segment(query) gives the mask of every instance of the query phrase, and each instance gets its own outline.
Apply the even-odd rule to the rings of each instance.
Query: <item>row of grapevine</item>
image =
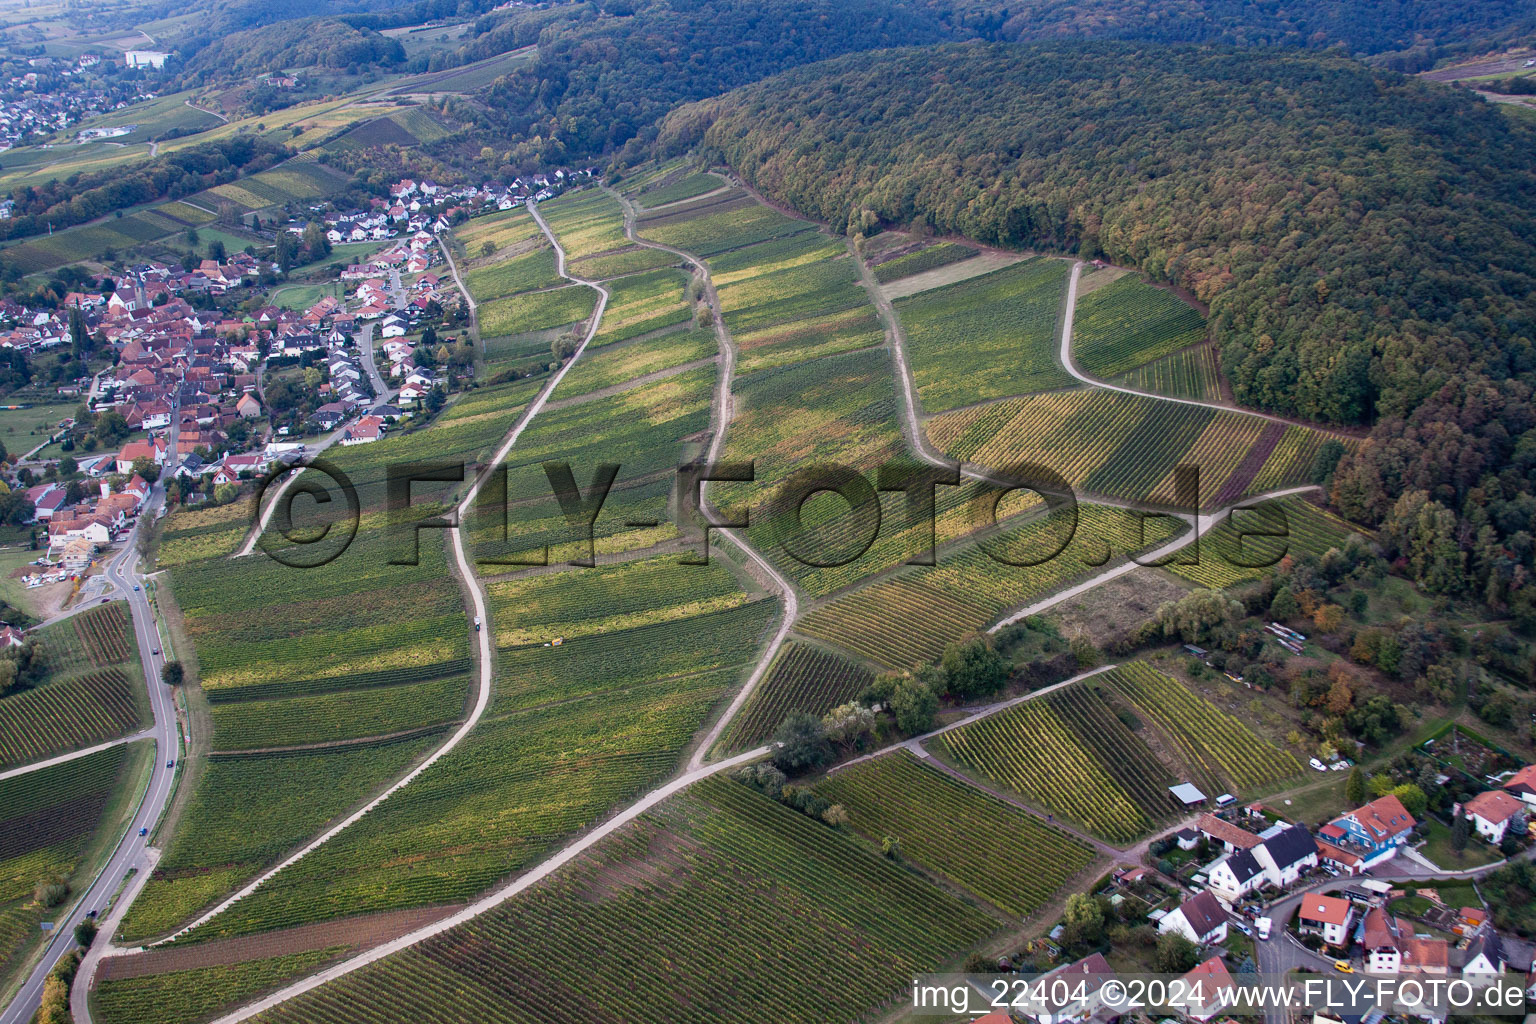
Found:
[[[1201,344],[1182,349],[1140,366],[1118,378],[1115,383],[1136,389],[1170,397],[1210,401],[1222,400],[1220,371],[1215,346],[1207,344]]]
[[[994,398],[1076,386],[1076,382],[1061,365],[1057,353],[1057,322],[1070,267],[1064,260],[1037,257],[982,275],[900,299],[895,304],[907,338],[907,347],[918,398],[926,411],[939,412]]]
[[[1073,356],[1086,373],[1103,379],[1117,376],[1205,339],[1206,321],[1199,312],[1168,291],[1148,285],[1131,273],[1079,297],[1073,323]]]
[[[119,736],[141,726],[140,702],[126,673],[120,668],[108,668],[31,689],[0,700],[0,769],[22,764],[75,748],[88,746]]]
[[[1265,577],[1285,555],[1321,557],[1329,548],[1341,547],[1354,530],[1348,523],[1295,495],[1285,498],[1268,500],[1250,508],[1235,509],[1202,537],[1197,548],[1191,548],[1168,566],[1169,570],[1204,587],[1217,589]]]
[[[934,750],[946,754],[964,767],[1009,788],[1047,810],[1073,820],[1087,830],[1110,841],[1129,842],[1148,832],[1151,822],[1141,807],[1119,786],[1093,747],[1086,745],[1047,700],[1030,700],[938,737],[932,743]]]
[[[92,664],[98,668],[118,664],[126,660],[130,654],[127,636],[128,622],[122,603],[118,602],[96,606],[73,617],[76,633]]]
[[[261,1024],[389,1024],[430,1018],[549,1024],[574,1024],[596,1018],[621,1024],[720,1024],[755,1019],[801,1024],[855,1018],[899,995],[908,977],[943,965],[997,927],[993,919],[834,830],[732,782],[710,779],[651,813],[551,879],[475,920],[264,1013]]]
[[[1024,917],[1055,897],[1064,885],[1092,860],[1092,849],[1030,815],[960,782],[903,751],[835,772],[815,788],[820,795],[848,811],[850,827],[877,844],[887,836],[898,839],[904,857],[939,874],[1010,913]]]
[[[1002,466],[1022,462],[1043,466],[1059,474],[1070,486],[1089,493],[1165,505],[1176,504],[1175,467],[1194,464],[1199,470],[1201,507],[1208,507],[1264,431],[1267,422],[1258,417],[1100,389],[1086,389],[1014,399],[938,416],[927,425],[932,441],[950,456],[991,466]]]
[[[810,645],[791,642],[785,646],[747,704],[741,709],[722,742],[726,749],[733,750],[750,748],[769,739],[789,713],[799,711],[822,715],[856,697],[873,679],[873,674],[861,665]]]
[[[1262,739],[1239,720],[1220,710],[1173,679],[1144,663],[1134,662],[1108,672],[1107,680],[1178,743],[1191,763],[1241,789],[1254,789],[1297,775],[1301,768],[1294,756]]]

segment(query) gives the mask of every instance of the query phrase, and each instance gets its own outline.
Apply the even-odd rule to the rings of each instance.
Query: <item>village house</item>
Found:
[[[1353,906],[1348,900],[1321,894],[1308,894],[1303,899],[1297,913],[1300,929],[1303,933],[1320,935],[1327,946],[1342,947],[1349,938],[1349,927],[1354,915]]]
[[[1222,943],[1226,939],[1228,930],[1228,918],[1226,912],[1213,894],[1208,890],[1186,901],[1163,917],[1157,926],[1160,933],[1177,933],[1199,946]]]
[[[1462,977],[1473,984],[1481,986],[1494,983],[1503,974],[1506,966],[1506,958],[1501,937],[1497,931],[1489,927],[1475,937],[1468,945],[1465,951],[1465,960],[1462,969]]]
[[[1236,983],[1220,956],[1211,956],[1183,976],[1184,991],[1190,994],[1190,1001],[1180,1010],[1184,1016],[1203,1023],[1222,1013],[1235,1002]]]
[[[1518,820],[1522,825],[1526,815],[1525,804],[1504,789],[1488,791],[1477,795],[1463,804],[1458,804],[1454,807],[1469,818],[1476,832],[1490,843],[1496,845],[1502,841],[1511,824]]]
[[[1368,868],[1392,858],[1400,847],[1409,840],[1416,823],[1396,796],[1388,794],[1338,818],[1321,830],[1321,837],[1337,847],[1356,854],[1360,859],[1360,868]]]
[[[1046,1007],[1029,1015],[1038,1024],[1085,1024],[1085,1022],[1107,1020],[1119,1015],[1119,1008],[1104,1005],[1103,987],[1118,978],[1102,954],[1094,953],[1088,957],[1050,972],[1043,977],[1044,987],[1042,991],[1048,994]],[[1067,983],[1060,986],[1051,985],[1058,978]]]
[[[1529,806],[1536,807],[1536,765],[1527,765],[1515,772],[1511,778],[1504,782],[1502,787],[1505,791],[1521,800]]]

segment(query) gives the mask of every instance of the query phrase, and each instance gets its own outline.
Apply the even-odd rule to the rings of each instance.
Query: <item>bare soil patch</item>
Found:
[[[353,952],[368,949],[446,917],[459,909],[455,904],[393,911],[304,925],[261,934],[214,941],[185,947],[171,947],[138,954],[110,957],[103,960],[99,977],[104,980],[117,980],[206,967],[232,964],[311,950],[342,946]]]

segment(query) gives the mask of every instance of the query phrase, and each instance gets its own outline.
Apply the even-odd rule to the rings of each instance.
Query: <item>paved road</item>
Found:
[[[158,855],[149,849],[150,837],[139,835],[140,829],[154,829],[173,792],[174,770],[166,765],[178,756],[176,711],[171,690],[160,682],[164,656],[157,652],[163,647],[146,593],[133,587],[143,583],[138,573],[137,534],[143,523],[153,520],[154,509],[164,502],[164,486],[158,483],[140,515],[140,522],[127,537],[121,552],[108,563],[106,575],[129,605],[154,719],[150,732],[157,746],[150,782],[128,829],[99,875],[70,913],[56,921],[54,935],[42,958],[9,1006],[0,1015],[0,1024],[25,1024],[38,1009],[46,976],[61,957],[75,948],[73,929],[89,911],[101,911],[129,871],[137,869],[145,877]],[[108,920],[97,945],[105,945],[116,920]],[[113,917],[119,917],[127,902],[120,900]]]
[[[205,924],[257,890],[263,884],[349,828],[456,748],[479,722],[489,704],[492,682],[490,628],[475,631],[479,651],[478,690],[473,710],[451,736],[426,759],[361,808],[344,819],[161,942],[169,942]],[[471,484],[454,509],[454,519],[462,521],[485,482],[512,449],[530,422],[537,416],[556,387],[581,356],[597,330],[610,295],[601,284],[572,277],[573,281],[593,287],[600,295],[589,328],[572,357],[554,374],[524,411],[499,448]],[[489,627],[484,590],[465,551],[461,529],[449,530],[457,568],[471,595],[474,619]],[[556,249],[558,272],[566,277],[564,251],[535,208],[530,204],[534,218]],[[290,480],[302,474],[293,473]]]

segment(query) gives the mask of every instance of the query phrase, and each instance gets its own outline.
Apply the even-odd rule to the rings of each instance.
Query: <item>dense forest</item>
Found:
[[[187,196],[215,185],[231,182],[241,175],[264,170],[290,155],[283,147],[247,134],[202,144],[152,159],[133,167],[72,174],[62,180],[52,180],[41,186],[24,186],[11,193],[15,204],[11,218],[0,221],[0,238],[18,238],[81,223],[146,202]]]
[[[185,64],[180,83],[185,86],[242,79],[270,71],[296,68],[389,70],[405,61],[404,49],[399,42],[370,29],[360,29],[332,18],[311,18],[229,33],[197,48],[179,47]]]
[[[1316,421],[1375,424],[1372,443],[1340,465],[1332,483],[1335,499],[1356,520],[1385,525],[1389,545],[1432,590],[1479,592],[1495,607],[1536,602],[1531,580],[1536,451],[1531,394],[1536,371],[1536,222],[1533,130],[1460,91],[1365,67],[1339,55],[1095,44],[1026,46],[992,44],[857,55],[802,69],[675,112],[664,125],[660,146],[669,153],[697,146],[776,199],[837,226],[860,222],[868,210],[883,223],[963,235],[987,243],[1104,257],[1182,286],[1210,305],[1212,331],[1237,397],[1245,404]]]
[[[1343,47],[1352,54],[1373,57],[1371,63],[1406,71],[1424,70],[1445,57],[1481,53],[1507,45],[1526,42],[1536,29],[1536,3],[1531,0],[1472,0],[1451,5],[1437,0],[1393,0],[1367,3],[1354,0],[1026,0],[929,0],[930,6],[956,24],[977,28],[988,38],[1013,41],[1039,41],[1072,38],[1244,46]]]

